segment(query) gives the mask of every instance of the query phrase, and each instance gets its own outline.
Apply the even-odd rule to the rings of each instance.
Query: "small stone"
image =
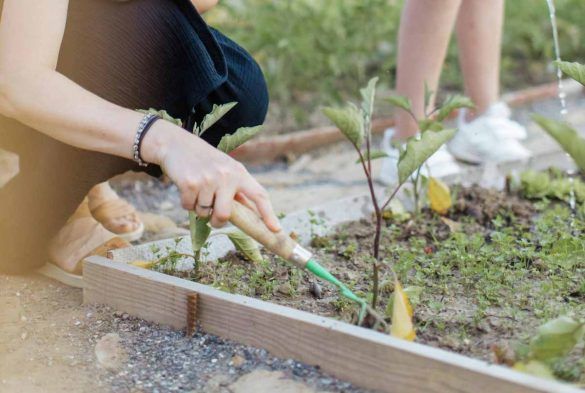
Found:
[[[233,367],[238,368],[242,367],[245,364],[246,360],[245,358],[237,354],[232,357],[230,362]]]
[[[313,393],[316,391],[304,384],[287,378],[283,372],[279,371],[256,370],[239,378],[237,381],[229,386],[229,391],[233,393],[271,393],[275,392],[284,393]]]
[[[290,283],[284,283],[277,286],[276,291],[277,292],[284,295],[289,296],[293,293],[293,289]]]
[[[103,367],[111,371],[119,371],[127,360],[127,355],[120,342],[121,340],[118,334],[110,333],[102,337],[97,343],[95,347],[95,354],[99,364]]]
[[[309,286],[309,290],[313,297],[317,299],[322,299],[323,297],[322,289],[319,283],[315,282],[311,282]]]
[[[164,200],[159,206],[159,209],[162,211],[166,211],[171,210],[175,207],[174,206],[172,202],[168,200]]]

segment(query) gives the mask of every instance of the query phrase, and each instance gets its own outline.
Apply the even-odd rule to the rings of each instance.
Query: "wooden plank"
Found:
[[[198,316],[202,329],[208,333],[267,350],[277,357],[292,358],[308,364],[320,366],[324,371],[362,387],[383,392],[513,392],[517,393],[552,392],[583,392],[574,387],[525,375],[500,366],[490,365],[483,362],[420,344],[407,342],[331,319],[246,297],[225,293],[207,286],[98,257],[89,257],[84,263],[84,302],[105,304],[146,320],[183,329],[186,325],[187,294],[198,292]]]

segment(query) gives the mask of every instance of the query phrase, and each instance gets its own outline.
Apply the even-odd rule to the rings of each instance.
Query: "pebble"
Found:
[[[322,299],[323,297],[322,289],[320,284],[316,282],[311,282],[309,286],[309,290],[313,297],[317,299]]]

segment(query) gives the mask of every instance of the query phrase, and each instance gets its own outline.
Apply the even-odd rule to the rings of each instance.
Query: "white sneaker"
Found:
[[[460,173],[460,167],[444,145],[439,150],[428,159],[421,169],[421,174],[427,177],[431,175],[437,178],[441,178]],[[388,156],[383,161],[379,181],[385,185],[394,185],[398,183],[398,174],[397,165],[400,155],[400,149],[392,145],[392,140],[395,130],[391,128],[385,131],[382,143],[382,149]]]
[[[473,164],[481,164],[487,162],[495,163],[528,159],[531,154],[519,141],[526,138],[526,129],[519,124],[509,119],[510,111],[505,103],[497,103],[491,107],[482,115],[469,123],[465,121],[465,111],[461,110],[458,121],[458,131],[454,138],[448,143],[448,147],[453,156],[462,161]]]

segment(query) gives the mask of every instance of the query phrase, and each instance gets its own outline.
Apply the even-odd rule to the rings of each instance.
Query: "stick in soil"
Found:
[[[192,337],[195,333],[197,329],[197,319],[198,293],[191,293],[187,295],[187,328],[186,333],[188,338]]]

